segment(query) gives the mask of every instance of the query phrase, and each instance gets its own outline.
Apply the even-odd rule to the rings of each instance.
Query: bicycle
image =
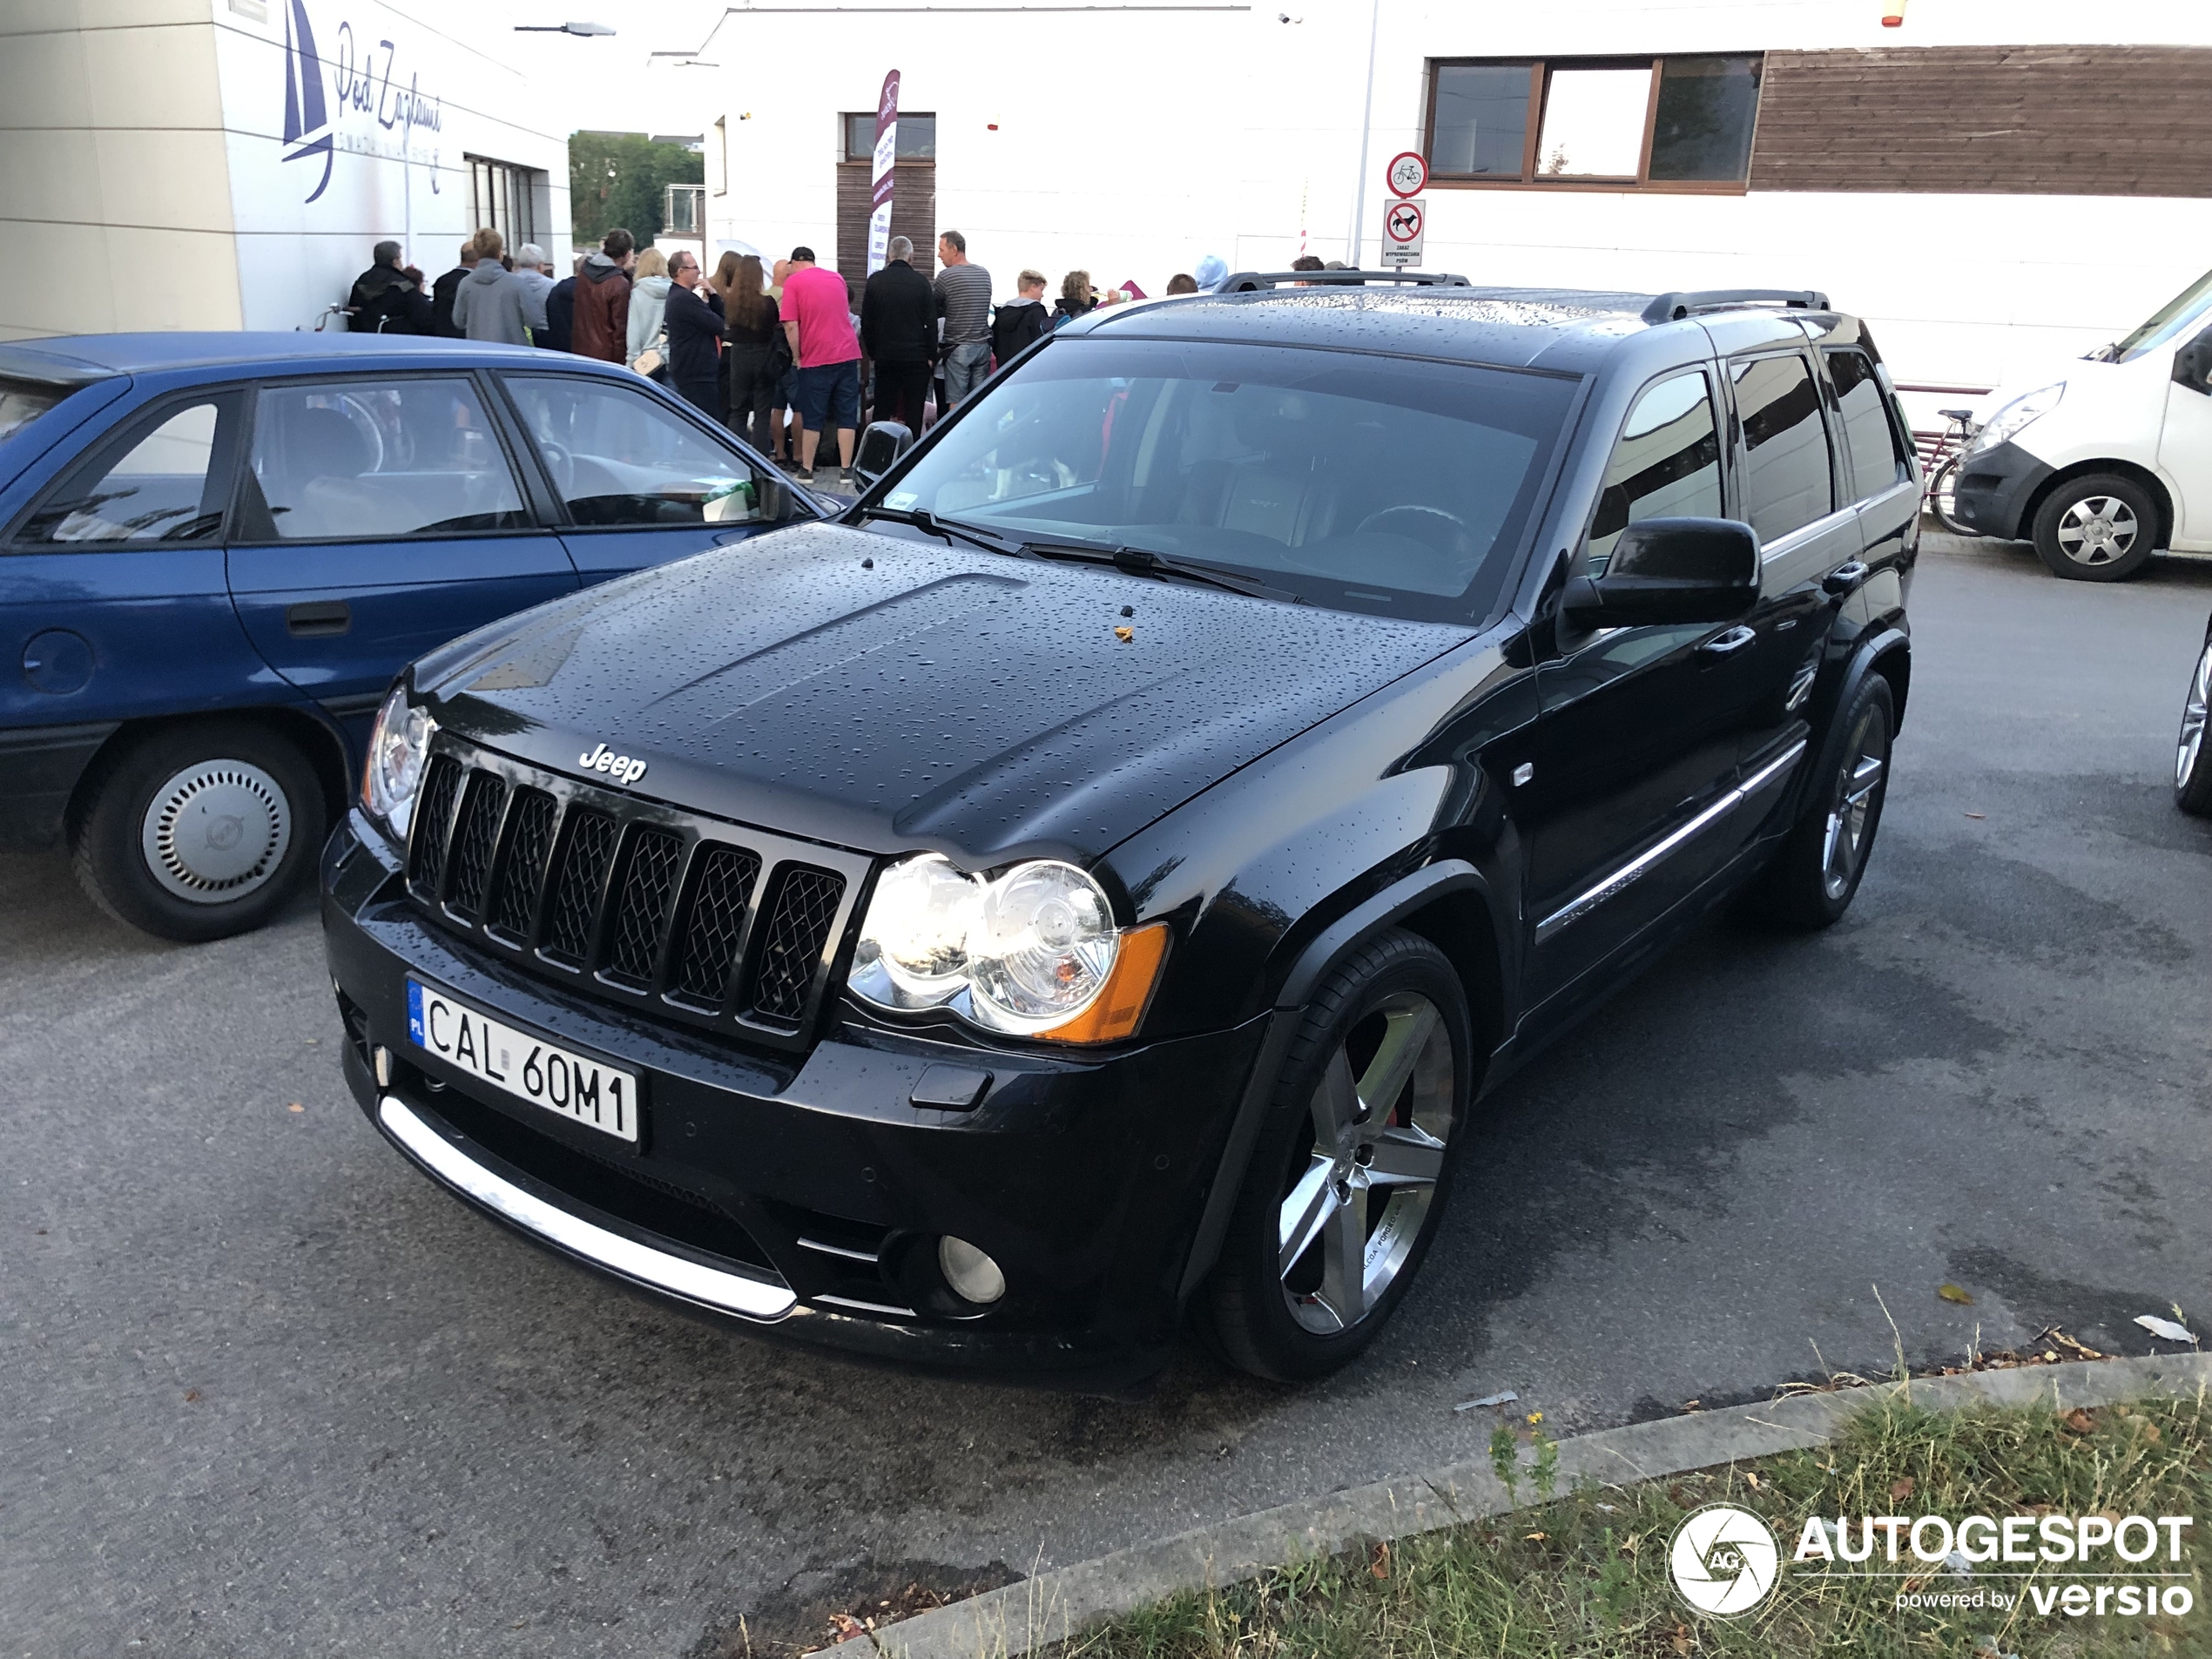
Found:
[[[1967,446],[1978,429],[1968,409],[1954,408],[1936,411],[1946,419],[1946,427],[1923,458],[1925,480],[1923,491],[1923,510],[1932,512],[1946,531],[1962,536],[1975,536],[1981,533],[1958,518],[1955,510],[1957,475]]]

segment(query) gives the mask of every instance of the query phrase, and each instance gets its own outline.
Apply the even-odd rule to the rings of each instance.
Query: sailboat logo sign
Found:
[[[322,165],[304,200],[313,204],[330,184],[335,152],[342,151],[388,160],[428,160],[433,192],[438,191],[435,148],[424,156],[414,149],[414,134],[442,132],[442,101],[421,91],[419,72],[410,71],[401,79],[395,44],[387,37],[368,44],[358,37],[351,22],[341,22],[334,38],[334,57],[326,60],[318,47],[305,0],[281,0],[285,12],[285,98],[282,161],[320,160]],[[343,131],[340,125],[349,116],[360,118],[356,131]]]

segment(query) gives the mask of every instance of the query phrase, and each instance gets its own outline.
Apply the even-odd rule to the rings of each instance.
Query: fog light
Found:
[[[379,1044],[374,1050],[374,1065],[375,1079],[379,1087],[388,1088],[391,1082],[393,1069],[391,1050]]]
[[[938,1252],[940,1265],[950,1287],[965,1300],[980,1305],[993,1303],[1003,1297],[1006,1286],[1002,1271],[990,1256],[966,1241],[948,1235],[941,1239]]]

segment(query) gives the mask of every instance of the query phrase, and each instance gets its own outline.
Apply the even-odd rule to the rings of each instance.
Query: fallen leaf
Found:
[[[2197,1339],[2194,1333],[2182,1325],[2156,1316],[2146,1314],[2136,1316],[2133,1322],[2164,1340],[2195,1344]]]
[[[1963,1305],[1973,1305],[1973,1300],[1972,1295],[1958,1285],[1946,1282],[1938,1287],[1937,1295],[1945,1301]]]
[[[305,1109],[303,1103],[298,1102],[289,1103],[287,1109],[289,1112],[296,1114],[303,1113]]]
[[[1908,1474],[1893,1482],[1890,1489],[1891,1497],[1895,1501],[1900,1501],[1911,1498],[1917,1489],[1917,1478]]]
[[[1744,1480],[1753,1491],[1758,1491],[1762,1486],[1757,1473],[1749,1469],[1743,1471]]]
[[[1986,818],[1986,814],[1970,812],[1964,814],[1966,818],[1973,819],[1982,819]]]
[[[1519,1396],[1515,1391],[1507,1390],[1464,1402],[1453,1406],[1455,1413],[1470,1410],[1492,1407],[1518,1401]]]
[[[2085,1408],[2076,1407],[2060,1419],[2061,1424],[2064,1427],[2075,1433],[2085,1434],[2092,1433],[2095,1426],[2095,1421],[2090,1412]]]
[[[840,1639],[848,1639],[864,1635],[867,1629],[860,1621],[843,1612],[833,1612],[829,1616],[829,1622]]]
[[[184,1399],[187,1403],[197,1402],[201,1397],[199,1392],[196,1389],[189,1389],[185,1392]]]
[[[1371,1575],[1379,1580],[1388,1580],[1391,1575],[1389,1545],[1386,1541],[1379,1541],[1372,1546],[1370,1570]]]
[[[1118,625],[1114,630],[1115,636],[1121,643],[1131,643],[1134,637],[1134,629],[1127,625]]]
[[[1672,1633],[1671,1642],[1674,1652],[1678,1656],[1687,1656],[1692,1649],[1689,1629],[1686,1625],[1678,1623]]]
[[[2161,1433],[2156,1425],[2146,1420],[2140,1424],[2141,1437],[2147,1441],[2155,1444],[2161,1440]]]
[[[1525,1534],[1525,1540],[1530,1541],[1548,1541],[1548,1533],[1538,1531]]]

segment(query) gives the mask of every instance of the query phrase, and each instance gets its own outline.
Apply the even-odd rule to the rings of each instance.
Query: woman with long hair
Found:
[[[717,277],[734,261],[723,292],[729,368],[728,426],[763,454],[775,459],[777,434],[772,429],[771,415],[781,368],[775,351],[783,336],[778,301],[765,292],[762,266],[757,256],[725,254]]]
[[[641,354],[658,339],[663,325],[666,296],[671,285],[665,253],[657,247],[649,247],[637,255],[631,277],[625,362],[634,365]]]
[[[1066,273],[1049,327],[1055,329],[1066,321],[1086,314],[1098,304],[1088,271],[1076,270]]]
[[[720,256],[713,271],[706,275],[702,285],[702,292],[711,293],[720,314],[726,321],[732,284],[735,280],[738,255],[733,251],[725,251]],[[725,349],[718,365],[718,389],[716,407],[727,410],[730,402],[731,366],[728,353]]]

